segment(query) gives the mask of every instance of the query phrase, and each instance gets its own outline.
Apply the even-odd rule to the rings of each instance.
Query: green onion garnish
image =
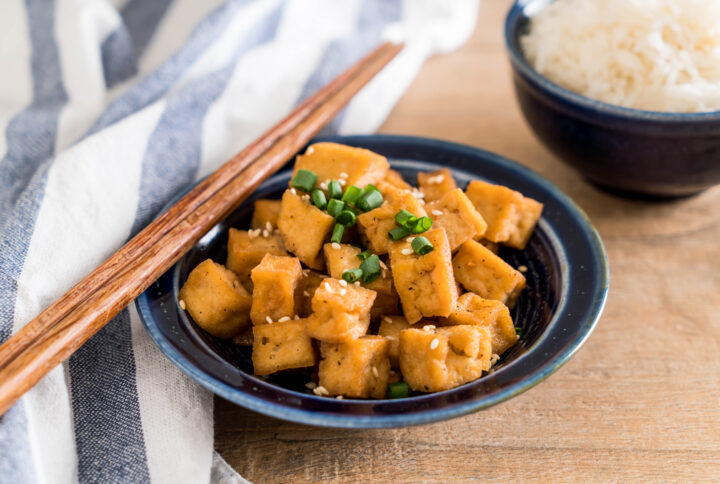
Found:
[[[365,250],[357,255],[358,258],[362,261],[366,260],[368,258],[373,255],[371,251],[369,250]]]
[[[336,222],[346,227],[350,227],[356,224],[356,215],[351,211],[345,209],[338,214],[335,218]]]
[[[362,189],[354,185],[350,185],[346,190],[342,197],[342,201],[352,205],[356,205],[355,204],[362,194]]]
[[[395,219],[396,223],[401,226],[408,228],[412,228],[412,224],[417,220],[417,217],[412,214],[412,213],[404,209],[396,214]]]
[[[431,252],[435,248],[432,244],[426,237],[422,236],[418,236],[412,241],[411,246],[415,253],[419,255],[425,255]]]
[[[363,260],[360,266],[361,271],[362,269],[363,274],[362,278],[364,283],[369,283],[373,281],[378,278],[381,274],[381,269],[379,257],[374,254]]]
[[[331,216],[335,217],[344,209],[345,205],[343,202],[336,199],[330,199],[327,205],[327,211]]]
[[[319,189],[313,189],[311,192],[311,198],[312,202],[315,206],[321,210],[324,210],[327,206],[327,200],[325,195],[323,191]]]
[[[397,241],[406,237],[411,233],[410,229],[404,227],[398,226],[389,231],[388,234],[389,238],[394,241]]]
[[[328,193],[330,198],[335,199],[340,199],[342,196],[342,188],[340,184],[337,180],[333,180],[328,183]]]
[[[373,184],[369,184],[364,188],[363,193],[367,193],[371,191],[375,191],[380,192],[380,189],[374,185]]]
[[[398,382],[389,384],[387,390],[389,400],[390,399],[405,398],[409,397],[410,390],[408,384],[404,382]]]
[[[338,223],[336,223],[333,229],[332,235],[331,238],[331,242],[340,243],[342,239],[345,227],[342,225]]]
[[[424,232],[428,230],[432,227],[432,219],[426,216],[417,219],[412,227],[412,234],[419,234]]]
[[[342,279],[349,283],[352,283],[359,280],[363,274],[363,270],[359,269],[352,269],[344,271],[342,275]]]
[[[357,207],[362,210],[366,212],[374,209],[380,206],[383,202],[383,197],[380,191],[376,190],[378,189],[368,191],[366,187],[365,191],[357,202]]]
[[[318,177],[314,172],[308,170],[300,169],[293,178],[291,182],[291,187],[302,190],[306,192],[310,192],[314,187]]]

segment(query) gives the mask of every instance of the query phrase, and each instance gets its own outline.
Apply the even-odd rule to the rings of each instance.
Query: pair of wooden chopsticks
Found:
[[[4,414],[10,406],[52,369],[68,357],[193,247],[202,236],[237,207],[266,179],[277,171],[349,102],[351,98],[403,49],[401,44],[384,43],[301,104],[297,109],[202,182],[110,257],[101,265],[30,322],[0,347],[0,415]]]

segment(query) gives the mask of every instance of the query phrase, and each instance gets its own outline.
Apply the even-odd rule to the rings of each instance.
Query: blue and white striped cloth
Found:
[[[408,46],[377,79],[367,86],[329,127],[329,132],[364,133],[375,131],[429,55],[458,47],[472,32],[477,12],[476,0],[202,0],[3,0],[0,6],[0,268],[0,342],[5,340],[141,229],[177,191],[213,170],[288,112],[298,103],[385,38],[406,40]],[[152,344],[130,305],[66,363],[56,368],[0,420],[0,483],[135,482],[244,482],[213,451],[213,397],[175,368]]]

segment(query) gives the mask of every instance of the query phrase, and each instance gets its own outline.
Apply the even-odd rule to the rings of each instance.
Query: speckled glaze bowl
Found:
[[[508,186],[544,203],[543,215],[525,251],[502,249],[501,256],[515,267],[526,265],[527,286],[512,313],[516,325],[522,328],[521,340],[502,357],[491,373],[475,381],[454,389],[432,394],[418,394],[405,399],[389,400],[339,400],[315,396],[304,387],[311,377],[309,371],[297,371],[261,378],[253,375],[250,350],[213,337],[201,330],[177,305],[179,289],[193,267],[208,257],[220,262],[225,262],[228,227],[248,227],[251,216],[253,200],[260,198],[279,198],[291,178],[289,166],[266,182],[238,209],[204,236],[197,246],[138,298],[137,306],[148,332],[164,354],[189,376],[221,397],[258,412],[278,418],[312,425],[353,428],[393,427],[426,423],[456,417],[497,404],[526,390],[548,377],[573,355],[591,333],[604,306],[609,280],[606,255],[600,238],[580,209],[550,183],[521,165],[478,149],[436,140],[395,136],[352,136],[322,139],[367,148],[387,156],[392,166],[409,181],[415,182],[417,173],[448,166],[462,188],[472,179],[483,179]]]
[[[564,89],[537,73],[524,58],[519,39],[529,29],[529,16],[548,4],[551,0],[519,0],[511,8],[506,18],[505,29],[506,46],[512,67],[515,92],[522,111],[529,125],[541,141],[562,160],[575,168],[591,182],[616,193],[642,198],[667,198],[693,195],[720,182],[720,111],[704,113],[674,113],[654,112],[625,108],[597,101]]]

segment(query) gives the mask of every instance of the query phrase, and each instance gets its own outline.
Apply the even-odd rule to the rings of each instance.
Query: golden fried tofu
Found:
[[[312,298],[314,295],[315,291],[319,286],[328,276],[312,270],[305,269],[303,272],[303,276],[300,282],[300,288],[298,292],[298,297],[300,297],[302,302],[299,313],[301,317],[308,317],[312,312]]]
[[[251,275],[254,286],[250,316],[254,325],[266,324],[278,321],[283,318],[292,318],[298,314],[302,302],[297,294],[302,276],[301,264],[297,258],[286,256],[273,256],[268,254],[263,259],[260,264],[252,270]]]
[[[369,283],[361,283],[361,285],[377,293],[371,312],[371,319],[375,320],[385,314],[399,314],[399,298],[394,286],[391,271],[381,261],[381,276]],[[336,279],[341,279],[344,271],[360,268],[361,261],[357,256],[361,253],[360,249],[352,245],[332,243],[324,245],[325,262],[329,275]]]
[[[271,230],[277,227],[281,204],[281,200],[260,199],[254,202],[254,209],[251,221],[251,229]]]
[[[242,332],[250,323],[249,313],[251,304],[251,296],[240,283],[236,274],[208,258],[193,269],[179,292],[180,306],[185,308],[195,322],[208,333],[221,338],[231,338]]]
[[[415,329],[414,328],[402,330],[399,336],[399,363],[404,379],[412,390],[424,392],[436,392],[450,389],[474,380],[482,376],[482,372],[490,367],[491,348],[490,337],[486,328],[478,326],[451,326],[435,330]]]
[[[442,320],[443,324],[456,325],[471,325],[487,327],[491,336],[492,346],[492,352],[501,355],[518,341],[518,337],[508,309],[501,301],[485,299],[471,292],[464,294],[458,298],[457,307],[448,318]]]
[[[325,241],[329,239],[334,225],[334,220],[332,216],[311,204],[308,194],[303,195],[294,189],[288,189],[283,194],[278,222],[278,226],[285,248],[299,258],[301,262],[313,269],[322,270],[324,266],[321,250]]]
[[[456,183],[449,169],[445,168],[432,172],[418,174],[418,185],[420,190],[424,195],[425,201],[428,202],[439,200],[444,195],[456,189]]]
[[[407,329],[412,327],[403,316],[394,316],[383,316],[378,331],[378,335],[385,337],[389,340],[389,355],[392,368],[399,369],[399,334],[402,330]]]
[[[425,255],[417,255],[411,247],[411,237],[393,243],[390,248],[390,265],[396,290],[398,292],[405,316],[410,323],[415,323],[423,317],[448,316],[455,307],[458,294],[453,274],[450,246],[444,229],[438,228],[429,230],[422,234],[433,244],[434,250]]]
[[[374,184],[385,177],[389,169],[389,165],[385,157],[366,149],[353,147],[329,142],[321,142],[309,146],[305,153],[297,157],[294,167],[293,176],[301,169],[311,171],[318,175],[318,183],[326,181],[346,179],[346,186],[355,185],[363,188],[368,184]]]
[[[387,253],[392,242],[388,235],[389,231],[396,227],[395,217],[402,209],[407,210],[418,217],[426,216],[427,214],[420,200],[407,191],[398,189],[387,184],[381,184],[386,203],[377,208],[357,216],[357,226],[364,244],[374,253],[380,255]]]
[[[316,290],[312,299],[312,306],[313,312],[308,318],[308,332],[310,336],[321,341],[332,343],[341,343],[350,341],[358,338],[366,333],[370,320],[370,311],[376,296],[375,292],[362,287],[349,284],[342,280],[329,278],[324,280]]]
[[[508,307],[512,308],[526,284],[525,277],[502,259],[477,241],[469,240],[462,245],[453,259],[453,266],[455,277],[464,288],[486,299],[494,299],[505,303]]]
[[[488,227],[483,237],[489,241],[501,243],[520,250],[524,249],[542,212],[543,205],[538,202],[504,186],[496,185],[474,179],[466,189],[466,194],[486,221]]]
[[[330,396],[342,395],[353,398],[384,398],[389,380],[390,364],[388,353],[389,349],[389,341],[381,336],[365,336],[342,344],[321,343],[321,350],[322,359],[319,365],[319,385],[325,389]]]
[[[265,375],[288,369],[309,367],[315,365],[316,359],[311,339],[306,330],[306,319],[300,319],[253,326],[253,343],[252,358],[255,375]]]
[[[405,181],[401,174],[395,170],[389,169],[383,181],[397,188],[404,190],[411,190],[414,188]]]
[[[483,235],[487,229],[487,225],[470,200],[461,189],[455,189],[446,193],[437,200],[426,204],[426,210],[433,221],[433,227],[443,227],[446,231],[451,250],[455,251],[460,245],[466,241]]]
[[[247,290],[251,292],[253,287],[250,275],[251,270],[260,263],[263,257],[267,254],[282,256],[288,255],[281,238],[279,234],[275,233],[263,232],[263,229],[248,231],[230,228],[228,238],[228,253],[226,263],[227,268],[233,271],[238,276],[240,281]]]

